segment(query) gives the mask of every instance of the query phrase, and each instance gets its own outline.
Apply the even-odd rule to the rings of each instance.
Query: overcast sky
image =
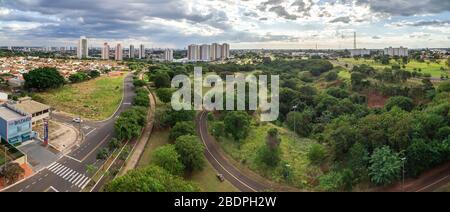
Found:
[[[405,46],[410,48],[433,47],[450,47],[450,0],[340,0],[336,1],[326,0],[0,0],[0,45],[65,46],[76,45],[77,39],[83,35],[90,39],[90,46],[97,46],[106,41],[113,44],[120,42],[127,46],[131,44],[138,45],[142,43],[147,47],[182,48],[191,43],[229,42],[232,49],[245,48],[315,48],[317,43],[319,48],[353,48],[353,31],[358,33],[358,48],[381,48],[389,46]]]

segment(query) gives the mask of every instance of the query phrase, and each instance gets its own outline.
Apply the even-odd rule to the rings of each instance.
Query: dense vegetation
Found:
[[[33,70],[28,73],[24,74],[23,76],[25,80],[25,87],[29,89],[45,90],[57,88],[61,87],[64,85],[65,81],[64,77],[60,75],[60,74],[56,68],[45,67],[43,68],[38,68]]]

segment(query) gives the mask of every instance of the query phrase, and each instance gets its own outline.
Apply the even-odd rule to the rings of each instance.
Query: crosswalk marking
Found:
[[[59,163],[55,163],[50,165],[47,169],[51,172],[72,184],[77,187],[82,188],[84,188],[90,180],[91,179],[87,176]]]

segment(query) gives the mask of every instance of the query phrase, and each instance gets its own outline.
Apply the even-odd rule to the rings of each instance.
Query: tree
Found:
[[[143,80],[142,80],[137,79],[133,80],[133,85],[136,87],[142,87],[146,85],[147,83]]]
[[[187,171],[197,171],[202,170],[205,165],[204,151],[204,147],[200,140],[199,140],[197,136],[186,135],[184,136],[178,137],[175,143],[175,148],[181,158],[181,160]]]
[[[338,76],[338,73],[335,71],[332,71],[328,72],[325,76],[325,80],[329,82],[337,80]]]
[[[367,168],[369,161],[369,154],[364,145],[359,142],[356,142],[350,149],[348,155],[348,167],[352,170],[354,174],[358,177],[364,176],[367,172]]]
[[[25,87],[30,89],[45,90],[58,88],[64,85],[65,81],[63,75],[62,77],[56,68],[45,67],[43,68],[38,68],[33,70],[28,73],[24,74],[23,76],[25,80]]]
[[[170,131],[169,139],[172,141],[175,141],[178,137],[186,135],[196,135],[196,133],[193,122],[191,121],[184,121],[182,122],[177,122],[173,128]]]
[[[407,97],[401,96],[396,96],[390,98],[385,105],[386,110],[389,111],[395,106],[400,108],[404,110],[409,112],[410,111],[414,108],[414,104],[412,99]]]
[[[242,111],[232,111],[227,113],[224,119],[225,129],[226,132],[232,135],[233,139],[236,141],[238,141],[246,138],[250,129],[250,118],[247,113],[246,113]]]
[[[433,162],[432,158],[434,158],[435,154],[435,153],[431,147],[422,140],[420,139],[415,139],[411,145],[410,145],[406,151],[406,168],[408,175],[416,177],[417,176],[423,171],[430,167]]]
[[[147,113],[147,109],[143,107],[138,107],[134,106],[121,114],[117,120],[115,122],[115,126],[114,124],[115,131],[119,140],[129,140],[133,138],[139,137],[142,127],[145,125]]]
[[[171,85],[170,78],[168,74],[163,72],[159,72],[153,75],[152,80],[153,81],[156,88],[169,88]]]
[[[176,150],[174,145],[169,144],[161,147],[157,148],[153,154],[152,160],[154,164],[165,169],[166,170],[170,173],[174,175],[182,175],[184,167],[183,162],[182,164],[180,156]]]
[[[194,120],[196,113],[194,110],[186,111],[184,110],[176,111],[172,109],[172,110],[167,111],[164,117],[161,121],[164,122],[161,124],[172,127],[175,126],[176,123],[184,121],[190,121]]]
[[[121,143],[117,138],[112,138],[109,143],[109,149],[112,150],[116,149],[120,147]]]
[[[294,131],[299,135],[303,137],[307,137],[311,134],[313,117],[312,111],[308,110],[303,111],[305,112],[290,112],[287,116],[286,123],[289,128],[290,129]]]
[[[308,152],[308,158],[311,163],[315,165],[321,165],[325,162],[327,157],[327,153],[325,148],[323,145],[319,144],[313,144],[310,148]]]
[[[400,177],[402,166],[402,162],[399,155],[391,150],[388,146],[385,146],[380,148],[375,149],[370,159],[369,174],[372,182],[378,185],[388,185],[392,183]]]
[[[196,185],[182,179],[181,177],[172,175],[167,171],[160,167],[151,165],[143,169],[139,169],[130,171],[123,176],[117,178],[105,185],[105,192],[196,192],[200,190]]]
[[[165,103],[167,103],[171,102],[173,91],[172,89],[168,88],[160,88],[156,90],[156,94],[159,99],[160,100]]]
[[[277,166],[280,163],[281,159],[281,151],[280,146],[281,140],[278,136],[278,131],[276,128],[272,128],[268,130],[268,133],[266,139],[266,145],[262,146],[258,153],[259,159],[262,162],[266,165],[273,167]]]
[[[219,121],[212,123],[212,127],[211,132],[213,136],[217,138],[225,135],[225,126],[224,122],[220,121]]]
[[[6,182],[7,185],[11,184],[15,182],[25,174],[25,170],[17,163],[10,163],[3,167],[3,168],[0,172],[0,176],[4,178]]]

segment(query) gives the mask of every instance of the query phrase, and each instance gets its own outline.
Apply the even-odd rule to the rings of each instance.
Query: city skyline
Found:
[[[88,37],[90,46],[102,47],[103,43],[142,44],[148,47],[182,49],[192,43],[210,43],[219,41],[229,43],[236,49],[315,49],[353,49],[353,33],[358,32],[358,48],[384,48],[388,46],[404,46],[410,48],[433,48],[450,46],[450,5],[447,1],[429,0],[418,2],[411,2],[399,0],[390,1],[354,0],[327,1],[321,0],[288,0],[204,1],[191,0],[147,1],[126,0],[121,2],[89,1],[68,1],[58,2],[46,0],[0,0],[0,46],[77,46],[76,41],[81,36]]]

